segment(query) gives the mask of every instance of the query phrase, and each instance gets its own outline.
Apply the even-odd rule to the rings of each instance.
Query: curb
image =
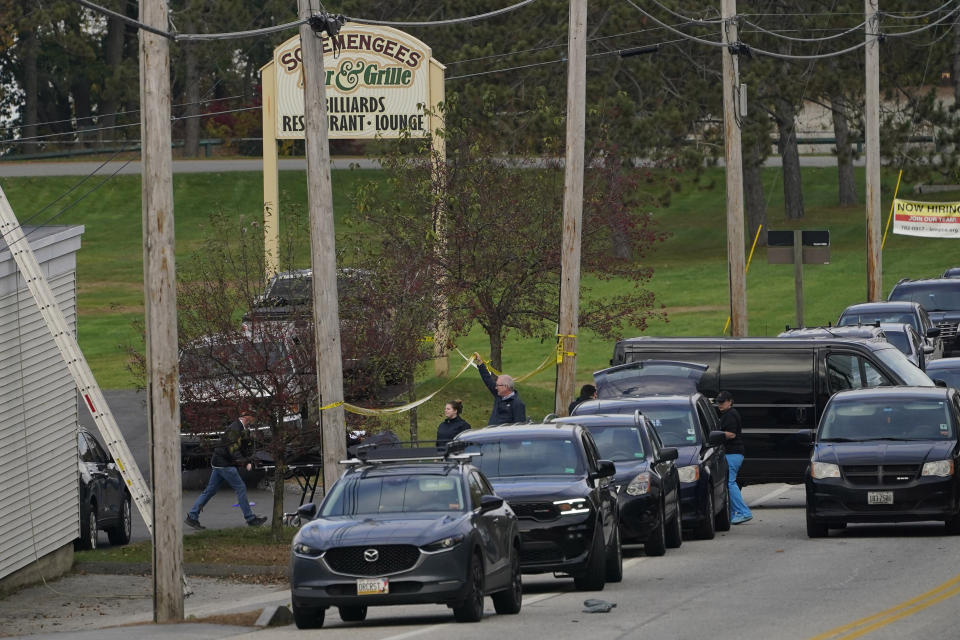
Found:
[[[217,565],[193,563],[188,563],[183,566],[185,574],[190,576],[213,577],[248,576],[269,576],[289,578],[289,566],[261,565]],[[72,570],[92,574],[129,575],[148,575],[152,573],[152,565],[148,563],[130,562],[75,562]]]

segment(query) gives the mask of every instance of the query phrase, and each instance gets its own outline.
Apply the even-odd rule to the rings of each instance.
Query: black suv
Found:
[[[613,462],[601,458],[590,432],[577,424],[517,424],[494,426],[460,433],[455,441],[467,442],[466,451],[480,454],[476,461],[499,495],[504,497],[518,517],[521,531],[521,568],[524,573],[561,573],[572,576],[578,590],[602,590],[606,582],[619,582],[622,578],[622,553],[620,541],[617,496],[611,478],[617,472]]]
[[[74,545],[81,549],[97,549],[99,530],[107,531],[110,543],[114,545],[125,545],[130,541],[132,521],[131,498],[121,474],[112,457],[88,430],[81,427],[77,432],[80,498],[80,536]]]
[[[888,297],[888,301],[908,301],[920,304],[929,315],[930,319],[940,330],[939,335],[943,342],[943,355],[948,356],[953,352],[960,350],[959,338],[957,329],[960,322],[960,280],[953,278],[918,280],[902,279],[893,288]]]

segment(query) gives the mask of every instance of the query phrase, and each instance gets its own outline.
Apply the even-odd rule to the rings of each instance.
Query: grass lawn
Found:
[[[140,341],[132,323],[143,315],[140,177],[118,175],[86,198],[74,201],[95,183],[80,187],[54,205],[47,205],[81,181],[76,177],[3,179],[0,183],[23,224],[81,224],[86,226],[78,259],[79,340],[102,388],[133,387],[120,346]],[[670,205],[654,213],[662,228],[672,233],[667,241],[654,247],[645,260],[655,271],[650,286],[666,318],[651,322],[648,335],[720,335],[728,314],[724,182],[722,169],[708,169],[698,182],[673,195]],[[805,324],[817,325],[835,321],[844,306],[866,300],[864,207],[836,207],[836,171],[832,168],[805,168],[803,172],[806,218],[789,224],[783,215],[781,169],[765,169],[769,226],[775,229],[828,229],[831,234],[831,264],[804,266]],[[174,179],[177,255],[181,261],[200,246],[207,228],[209,214],[216,211],[253,220],[261,217],[262,181],[259,173],[175,174]],[[774,335],[795,321],[793,268],[789,265],[767,265],[765,250],[756,251],[747,278],[747,309],[750,335]],[[886,294],[899,278],[936,276],[947,266],[960,265],[958,247],[950,240],[889,235],[883,255],[883,290]],[[454,381],[432,378],[432,368],[421,373],[418,397],[448,384],[439,395],[418,409],[420,437],[433,437],[447,399],[463,399],[465,419],[475,426],[484,425],[491,406],[490,396],[473,369]],[[332,171],[339,246],[359,241],[362,233],[344,223],[355,185],[379,174],[371,170]],[[504,348],[504,370],[516,376],[529,373],[554,351],[554,340],[508,338]],[[552,367],[518,385],[532,419],[552,412],[555,380]],[[607,366],[614,344],[583,330],[578,344],[578,385],[590,381],[591,371]],[[285,206],[303,206],[307,195],[304,173],[288,171],[280,173],[281,225]],[[464,354],[490,352],[486,336],[477,328],[456,340]],[[403,436],[408,433],[408,414],[370,421],[370,428],[390,427]],[[598,282],[585,274],[584,284],[599,296],[613,294],[623,282]],[[886,174],[883,199],[883,222],[885,226],[896,175]],[[931,199],[942,201],[960,199],[960,194],[942,193]],[[451,355],[451,371],[456,372],[464,361],[455,353]],[[309,265],[306,238],[298,259]],[[756,230],[747,230],[747,251]],[[863,201],[863,170],[858,172]]]

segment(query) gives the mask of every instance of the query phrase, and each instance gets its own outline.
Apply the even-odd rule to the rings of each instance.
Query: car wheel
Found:
[[[81,509],[80,520],[80,537],[78,541],[78,548],[86,550],[94,550],[97,548],[98,530],[98,521],[95,503],[90,503],[86,509]]]
[[[515,546],[513,550],[511,562],[511,573],[510,584],[508,588],[504,590],[493,594],[492,598],[495,610],[499,614],[516,614],[520,612],[522,603],[522,582],[519,555],[519,549]]]
[[[731,529],[731,523],[729,497],[729,491],[726,485],[723,492],[724,495],[722,509],[716,514],[715,523],[715,531],[726,532]]]
[[[817,519],[812,516],[809,511],[807,511],[806,518],[806,522],[807,534],[809,538],[818,538],[827,537],[829,531],[826,522]]]
[[[322,627],[325,619],[325,608],[316,608],[299,606],[294,602],[292,608],[294,621],[298,629],[317,629]]]
[[[695,530],[695,535],[698,539],[707,540],[712,540],[715,536],[715,522],[714,505],[712,493],[712,487],[709,487],[707,493],[707,500],[705,516],[698,524]]]
[[[613,583],[618,583],[622,581],[623,575],[623,555],[619,527],[617,527],[614,534],[614,539],[611,548],[608,548],[606,555],[606,575],[605,573],[606,582]]]
[[[126,495],[121,505],[120,518],[119,522],[113,527],[107,530],[109,540],[111,544],[116,546],[128,544],[131,538],[132,523],[131,500],[130,496]]]
[[[946,533],[951,535],[960,534],[960,514],[957,514],[952,518],[945,521],[945,525]]]
[[[338,607],[339,616],[343,622],[360,622],[366,619],[368,608],[366,605],[356,605],[352,606],[342,606]]]
[[[576,589],[580,591],[599,591],[604,589],[606,578],[606,546],[604,542],[602,525],[598,523],[595,530],[586,568],[582,574],[574,576],[574,584]]]
[[[647,556],[663,556],[666,550],[665,527],[665,516],[662,504],[661,505],[659,521],[653,532],[652,531],[644,544],[644,551]]]
[[[453,608],[455,619],[459,622],[477,622],[482,618],[484,601],[483,599],[484,579],[483,561],[479,553],[473,553],[467,575],[468,587],[463,600]]]
[[[682,517],[679,497],[676,502],[676,508],[675,515],[667,529],[665,535],[665,546],[672,549],[679,548],[682,544]]]

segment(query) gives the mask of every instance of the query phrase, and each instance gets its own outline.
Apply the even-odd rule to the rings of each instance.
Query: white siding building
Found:
[[[4,241],[0,237],[0,581],[51,554],[72,559],[72,542],[78,535],[77,388]],[[82,226],[24,227],[24,231],[71,329],[76,332],[76,253],[81,244]]]

